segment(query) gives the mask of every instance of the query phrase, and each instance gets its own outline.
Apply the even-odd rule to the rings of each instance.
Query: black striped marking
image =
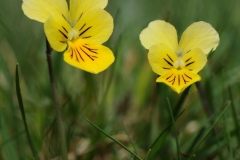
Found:
[[[67,35],[65,35],[61,30],[57,30],[67,39],[68,39]]]
[[[80,36],[82,35],[91,28],[93,27],[91,26],[87,28],[78,35]]]
[[[166,62],[171,66],[173,66],[172,63],[171,63],[167,60],[164,58],[165,62]]]
[[[72,47],[71,50],[71,56],[70,54],[71,59],[72,59],[76,58],[76,62],[77,60],[80,64],[80,61],[78,60],[83,60],[81,61],[85,62],[85,60],[82,55],[83,54],[84,54],[90,59],[93,61],[97,58],[99,57],[95,56],[97,53],[98,55],[97,49],[93,49],[85,46],[87,44],[77,47],[79,48]],[[87,53],[88,50],[91,53]],[[91,55],[91,54],[95,54],[95,55]],[[87,50],[82,49],[84,48]]]
[[[188,75],[186,73],[182,74],[184,75],[178,74],[175,75],[173,74],[168,77],[165,79],[169,82],[172,83],[173,86],[176,81],[178,82],[178,86],[180,86],[183,81],[186,85],[191,80],[193,79]],[[173,78],[171,79],[170,79],[172,76]],[[175,76],[173,77],[173,76],[173,75]]]
[[[196,61],[192,61],[194,62],[191,62],[187,64],[186,63],[186,67],[194,63]]]
[[[62,26],[62,27],[65,31],[67,34],[68,32],[65,27]]]

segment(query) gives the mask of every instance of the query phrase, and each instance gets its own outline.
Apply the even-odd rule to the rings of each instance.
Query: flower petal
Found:
[[[185,68],[194,73],[198,73],[201,69],[202,70],[205,65],[206,65],[207,61],[207,56],[199,49],[195,49],[193,50],[192,50],[185,54],[182,58],[185,64]]]
[[[189,52],[187,51],[192,50],[198,48],[202,50],[205,54],[208,54],[211,50],[215,50],[219,43],[219,36],[215,29],[209,24],[205,22],[199,21],[201,22],[196,22],[189,26],[184,32],[182,36],[179,44],[179,48],[180,50],[183,54]]]
[[[201,80],[201,77],[197,74],[193,73],[186,69],[176,70],[178,69],[171,69],[169,72],[164,75],[159,77],[156,81],[158,82],[162,82],[166,84],[172,88],[175,92],[179,93],[183,92],[186,88],[195,82]]]
[[[57,13],[62,14],[66,17],[68,16],[68,8],[66,0],[23,0],[22,8],[24,12],[24,14],[30,18],[43,23],[48,19],[51,14]]]
[[[64,60],[68,63],[73,66],[92,73],[96,74],[108,68],[114,61],[114,56],[111,50],[108,48],[102,45],[92,43],[88,41],[80,39],[77,40],[73,42],[69,41],[68,44],[69,45],[68,49],[64,54]]]
[[[70,0],[70,20],[73,26],[74,26],[81,16],[85,13],[91,10],[92,9],[100,8],[103,9],[107,6],[108,0]]]
[[[149,62],[154,72],[160,75],[162,75],[164,74],[173,68],[174,64],[174,62],[179,58],[176,55],[167,45],[163,44],[157,44],[153,46],[149,49],[148,58]]]
[[[140,40],[143,46],[147,49],[148,49],[152,46],[159,43],[163,43],[168,46],[171,50],[175,51],[176,50],[178,45],[177,38],[177,33],[175,29],[171,24],[161,20],[157,20],[150,23],[149,23],[148,27],[143,30],[140,35]]]
[[[60,52],[67,48],[67,44],[68,43],[66,43],[70,37],[70,33],[72,29],[70,25],[67,22],[62,15],[56,14],[53,15],[49,17],[49,18],[44,25],[44,29],[48,40],[50,44],[53,49]]]
[[[75,30],[78,31],[79,35],[80,38],[85,39],[89,39],[87,40],[94,42],[92,43],[97,43],[101,44],[108,40],[113,31],[113,20],[110,14],[107,12],[101,9],[93,9],[81,17],[81,18],[78,22],[74,27]]]

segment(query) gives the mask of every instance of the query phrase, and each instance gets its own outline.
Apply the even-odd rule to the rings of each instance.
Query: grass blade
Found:
[[[166,136],[167,131],[172,124],[172,122],[170,122],[167,126],[160,134],[154,142],[151,147],[151,153],[149,155],[149,159],[154,159],[157,155],[159,153],[158,151],[162,145],[160,145],[164,142],[162,141],[161,140],[164,135]],[[173,114],[175,118],[175,121],[179,116],[183,115],[182,114],[185,110],[185,109],[181,112],[179,113],[181,114],[178,114],[179,110],[187,97],[189,91],[191,87],[192,86],[190,86],[186,88],[183,92],[178,100],[174,106],[174,109]]]
[[[180,149],[178,141],[178,136],[176,127],[173,114],[172,110],[171,105],[168,98],[167,97],[167,101],[171,116],[173,125],[175,132],[176,141],[177,149],[178,159],[180,160],[181,159],[180,154]]]
[[[188,87],[184,90],[176,104],[175,103],[174,108],[173,115],[176,116],[178,114],[179,110],[184,102],[188,94],[191,87],[190,85],[189,87]]]
[[[239,144],[240,144],[240,134],[239,130],[240,130],[238,121],[236,108],[234,104],[232,93],[231,87],[230,86],[228,87],[229,95],[230,99],[232,103],[231,104],[231,110],[235,125],[236,132]]]
[[[159,149],[162,142],[161,139],[163,137],[167,134],[167,130],[169,129],[172,124],[172,120],[167,126],[160,134],[154,142],[151,147],[151,151],[148,156],[149,159],[155,159],[158,153],[159,153]],[[184,113],[185,109],[184,109],[173,119],[175,120],[177,119]]]
[[[157,143],[160,138],[167,130],[172,124],[172,122],[170,122],[167,126],[160,134],[153,144],[152,144],[151,148],[152,150]],[[175,120],[181,116],[185,110],[185,109],[181,112],[180,113],[180,114],[175,117],[174,120]]]
[[[231,100],[224,109],[216,119],[212,126],[211,126],[201,139],[196,146],[193,152],[196,152],[198,148],[199,148],[201,144],[206,138],[209,134],[214,128],[214,127],[217,123],[227,110],[229,107],[231,103]],[[191,156],[190,159],[192,158]]]
[[[200,98],[204,109],[208,117],[211,117],[212,113],[212,111],[210,107],[209,101],[205,92],[201,83],[200,82],[196,82],[195,84],[197,89],[199,93]]]
[[[133,147],[135,153],[138,155],[138,153],[136,147],[133,142],[130,135],[129,134],[128,130],[127,129],[122,122],[122,125],[129,139],[129,140]]]
[[[203,134],[206,129],[204,126],[203,128],[200,129],[202,130],[200,130],[195,138],[192,143],[187,152],[187,153],[191,153],[195,147],[195,146],[200,138],[201,138]]]
[[[108,134],[102,130],[102,129],[97,126],[92,122],[86,118],[84,119],[87,121],[93,126],[101,132],[106,136],[115,142],[122,147],[127,151],[137,158],[138,160],[142,160],[140,157],[130,150],[125,146],[123,144],[116,140]]]
[[[147,160],[150,152],[151,152],[151,150],[150,148],[146,155],[144,159],[142,160]]]
[[[25,115],[24,107],[22,99],[21,91],[19,81],[18,67],[18,63],[16,66],[16,89],[18,101],[20,109],[24,124],[25,129],[27,136],[28,141],[31,148],[31,150],[36,160],[38,160],[39,159],[37,154],[36,153],[33,145],[31,140],[28,128]]]

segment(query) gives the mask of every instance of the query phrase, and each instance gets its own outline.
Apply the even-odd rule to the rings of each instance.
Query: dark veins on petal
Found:
[[[93,61],[97,58],[99,57],[96,56],[91,54],[98,54],[97,51],[97,49],[93,49],[89,47],[84,46],[86,45],[86,44],[82,46],[79,46],[79,48],[73,48],[72,46],[71,50],[71,54],[70,56],[72,60],[75,56],[77,62],[78,61],[80,64],[79,57],[84,63],[85,61],[82,55],[84,54],[90,59]],[[83,49],[84,47],[85,49],[85,50]]]
[[[172,65],[173,61],[173,60],[167,53],[167,57],[163,58],[166,63],[172,67],[173,67],[173,63]],[[168,69],[169,70],[171,68],[163,67],[163,69]]]
[[[91,26],[87,28],[78,35],[80,36],[82,35],[91,28],[93,27]]]
[[[175,75],[173,76],[173,74],[166,78],[167,81],[171,83],[172,83],[173,86],[176,80],[177,77],[178,85],[180,86],[181,84],[181,82],[183,82],[186,84],[187,83],[191,80],[193,79],[188,75],[185,73],[183,75],[177,74],[177,76]],[[172,78],[174,79],[169,79],[171,78],[174,77]],[[183,80],[181,81],[181,78]]]

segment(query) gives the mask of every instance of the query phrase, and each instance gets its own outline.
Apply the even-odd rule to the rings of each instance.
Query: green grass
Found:
[[[136,160],[140,158],[144,160],[188,159],[197,160],[209,159],[220,160],[230,159],[231,160],[240,159],[239,149],[240,145],[240,108],[240,71],[240,51],[239,47],[240,41],[240,17],[239,2],[235,0],[224,1],[210,0],[110,0],[106,9],[114,18],[114,31],[109,41],[105,43],[114,53],[116,59],[113,65],[100,74],[94,75],[72,67],[63,61],[63,54],[54,51],[52,55],[54,72],[59,100],[61,107],[67,143],[69,160]],[[61,155],[61,151],[55,113],[52,100],[51,89],[45,53],[46,49],[45,42],[45,36],[42,24],[27,18],[21,10],[22,1],[9,0],[0,2],[0,160],[23,160],[34,159],[34,155],[47,160],[57,158]],[[191,86],[182,96],[177,94],[164,84],[155,83],[157,76],[151,69],[147,59],[147,50],[140,44],[139,35],[142,30],[147,27],[148,23],[158,18],[169,22],[174,25],[178,32],[179,38],[184,30],[195,21],[205,21],[211,24],[218,32],[220,36],[220,43],[218,47],[209,57],[207,65],[200,73],[202,79],[201,83],[208,99],[210,114],[206,113],[195,85]],[[16,88],[16,66],[18,62],[19,84],[23,105],[18,103],[19,92]],[[167,97],[172,109],[170,113]],[[119,144],[125,145],[126,149]],[[133,153],[137,155],[134,159]],[[84,119],[88,119],[91,123]],[[29,143],[28,132],[30,139]]]

